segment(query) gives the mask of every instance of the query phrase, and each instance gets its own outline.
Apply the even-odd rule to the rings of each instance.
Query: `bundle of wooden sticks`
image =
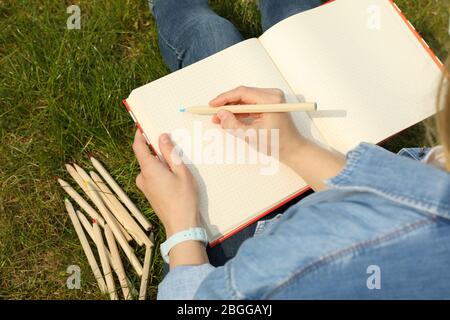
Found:
[[[102,293],[108,293],[111,299],[116,300],[120,298],[116,289],[113,271],[117,276],[124,299],[133,299],[137,293],[126,274],[120,255],[117,243],[130,262],[134,270],[141,279],[139,299],[143,301],[146,297],[147,285],[149,276],[153,243],[153,233],[147,236],[146,231],[150,230],[152,226],[98,160],[92,157],[91,162],[99,174],[93,171],[87,172],[77,165],[66,164],[67,171],[98,210],[94,209],[71,185],[62,179],[58,179],[59,183],[67,193],[92,220],[92,224],[83,213],[75,209],[69,200],[65,198],[65,205],[97,282]],[[144,245],[146,247],[143,267],[129,242],[134,240],[140,246]],[[85,230],[96,246],[101,266],[101,271],[85,234]],[[105,244],[103,233],[106,239]]]

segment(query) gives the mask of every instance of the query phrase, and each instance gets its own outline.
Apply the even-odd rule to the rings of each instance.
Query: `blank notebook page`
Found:
[[[350,150],[361,141],[377,143],[434,114],[438,84],[441,74],[440,69],[399,14],[390,0],[336,0],[330,3],[290,17],[272,27],[261,36],[260,40],[295,93],[304,95],[307,101],[317,101],[319,110],[344,110],[346,115],[322,118],[312,116],[312,120],[330,145],[343,152]]]
[[[159,153],[157,140],[160,134],[164,132],[172,133],[187,130],[187,137],[193,136],[193,143],[202,141],[194,136],[200,125],[203,133],[207,129],[220,127],[211,123],[211,117],[178,112],[181,106],[200,105],[207,105],[209,101],[217,95],[240,85],[260,87],[276,87],[284,90],[288,102],[297,102],[296,98],[257,39],[251,39],[233,46],[201,61],[134,90],[126,101],[154,149]],[[279,171],[273,175],[261,175],[261,168],[268,166],[263,164],[205,164],[202,158],[200,162],[191,156],[192,164],[187,164],[199,184],[201,211],[202,218],[208,230],[210,243],[235,229],[252,218],[262,213],[306,186],[305,182],[286,166],[279,164]],[[315,140],[321,140],[320,135],[305,113],[295,113],[296,125],[303,134]],[[224,142],[223,149],[227,150]]]

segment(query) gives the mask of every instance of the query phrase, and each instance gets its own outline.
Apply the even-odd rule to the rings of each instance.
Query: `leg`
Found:
[[[322,4],[322,0],[260,0],[260,6],[262,27],[263,31],[265,31],[278,22],[288,17],[293,15],[313,8],[318,6]]]
[[[241,41],[242,37],[232,23],[216,14],[208,5],[208,0],[154,0],[153,12],[157,24],[160,49],[162,55],[168,67],[173,71],[177,70],[211,55]]]

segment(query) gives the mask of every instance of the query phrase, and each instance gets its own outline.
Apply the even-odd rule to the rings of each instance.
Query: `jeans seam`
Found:
[[[163,42],[175,53],[176,57],[179,62],[182,61],[182,56],[184,53],[184,51],[179,52],[179,50],[172,45],[163,35],[159,30],[159,27],[158,29],[158,35]],[[159,20],[158,19],[157,16],[158,18],[157,10],[155,10],[156,6],[156,1],[155,1],[153,9],[153,13],[155,21]]]
[[[329,264],[352,254],[358,253],[365,249],[390,241],[397,239],[402,236],[406,235],[422,227],[427,226],[433,223],[440,218],[436,217],[432,217],[419,220],[370,240],[363,241],[339,250],[327,254],[302,268],[286,279],[282,281],[271,291],[262,297],[262,299],[269,299],[280,290],[293,282],[293,281],[303,277]]]
[[[410,158],[412,158],[416,160],[420,160],[419,159],[415,154],[411,152],[409,148],[405,148],[399,151],[405,150],[403,151],[406,152],[409,156],[410,154]]]
[[[172,45],[170,43],[162,34],[163,33],[158,32],[158,34],[160,38],[175,54],[178,61],[182,61],[182,57],[184,53],[184,51],[181,51],[181,52]]]

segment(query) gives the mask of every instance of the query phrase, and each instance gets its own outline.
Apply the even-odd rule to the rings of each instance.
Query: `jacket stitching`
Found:
[[[442,208],[447,211],[450,211],[450,207],[444,203],[437,203],[426,199],[421,197],[412,198],[407,196],[386,191],[385,190],[372,187],[354,185],[350,186],[337,186],[333,184],[332,185],[339,189],[344,190],[352,190],[362,192],[369,192],[374,193],[378,195],[383,196],[393,201],[398,202],[404,205],[413,207],[427,212],[433,214],[438,214],[439,208]],[[445,213],[439,215],[449,220],[449,216]]]
[[[325,255],[301,269],[293,273],[293,275],[279,283],[274,289],[262,297],[262,299],[268,299],[282,289],[290,284],[295,280],[304,276],[332,262],[334,262],[351,254],[361,252],[363,249],[393,240],[412,232],[420,228],[431,224],[435,222],[436,218],[432,218],[422,219],[398,229],[370,240],[364,241],[353,245],[346,248],[335,251]]]
[[[225,266],[226,271],[225,274],[225,281],[229,288],[230,293],[232,298],[237,300],[238,299],[243,299],[244,297],[238,290],[233,280],[233,276],[231,274],[231,266],[232,262],[226,265]]]

